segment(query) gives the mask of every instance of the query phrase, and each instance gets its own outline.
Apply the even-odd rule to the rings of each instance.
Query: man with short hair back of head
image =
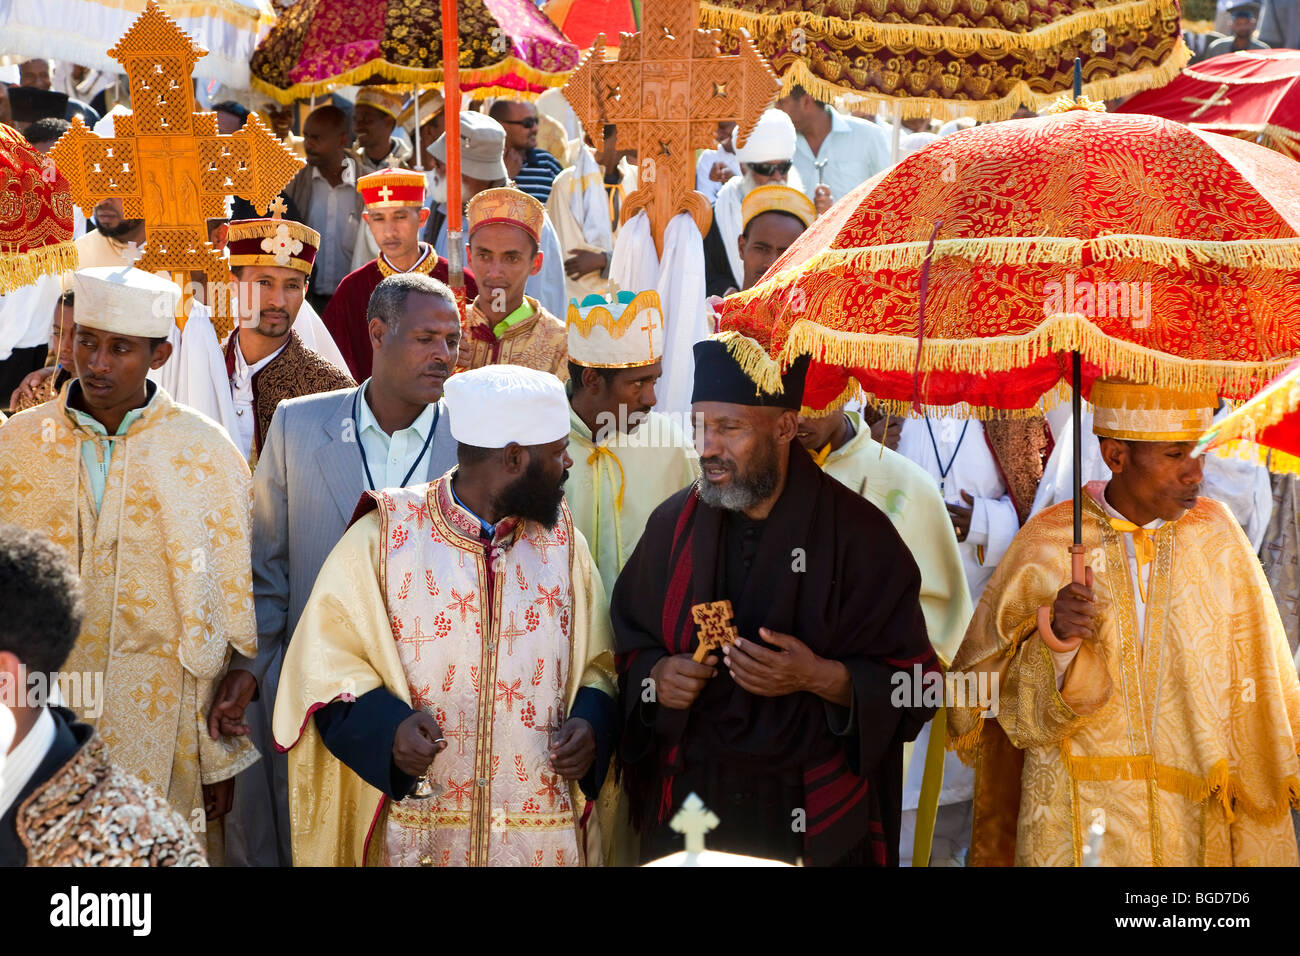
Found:
[[[187,821],[167,805],[158,792],[116,766],[101,736],[49,696],[56,685],[68,696],[93,697],[94,685],[73,680],[76,675],[60,673],[81,629],[83,609],[77,575],[65,552],[40,533],[0,523],[0,616],[6,623],[0,630],[0,683],[18,692],[0,698],[0,710],[11,717],[16,732],[12,740],[0,739],[0,866],[206,866],[206,859]]]

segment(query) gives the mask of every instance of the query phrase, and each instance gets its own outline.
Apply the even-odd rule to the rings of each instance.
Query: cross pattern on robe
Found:
[[[739,56],[719,55],[719,30],[700,30],[699,0],[643,0],[640,33],[622,35],[617,62],[605,63],[603,33],[597,37],[591,49],[562,91],[600,150],[606,122],[617,125],[620,147],[636,148],[640,165],[638,188],[624,199],[621,215],[623,223],[641,209],[646,210],[657,251],[662,255],[666,226],[678,212],[690,213],[703,233],[707,232],[713,212],[707,199],[695,190],[695,149],[714,146],[717,121],[738,120],[737,141],[742,145],[765,109],[771,104],[781,86],[775,73],[742,30]]]
[[[205,54],[152,0],[108,54],[120,63],[129,80],[132,114],[115,116],[113,138],[98,138],[78,116],[48,154],[67,179],[75,204],[89,210],[108,197],[122,200],[125,218],[145,220],[148,241],[137,268],[180,274],[182,288],[189,272],[205,273],[219,338],[233,322],[228,293],[230,277],[223,259],[208,241],[207,219],[226,218],[225,197],[232,194],[247,198],[262,211],[304,164],[252,113],[241,131],[231,135],[218,134],[215,112],[195,112],[192,72],[196,60]]]
[[[1226,106],[1231,104],[1231,100],[1226,95],[1230,88],[1229,84],[1219,84],[1217,89],[1207,98],[1183,97],[1181,102],[1192,104],[1202,104],[1190,114],[1189,118],[1197,118],[1212,108],[1218,106]]]
[[[700,642],[692,657],[697,662],[702,662],[709,651],[734,643],[739,636],[737,629],[731,623],[734,618],[734,610],[730,599],[714,602],[695,605],[691,608],[692,619],[698,626],[697,635]]]
[[[700,797],[693,792],[686,799],[681,808],[670,821],[670,827],[685,837],[685,851],[689,854],[699,854],[705,851],[704,837],[721,823],[719,818],[705,806]]]

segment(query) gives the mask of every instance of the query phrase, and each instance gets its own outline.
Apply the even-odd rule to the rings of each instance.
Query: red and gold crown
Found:
[[[545,216],[545,207],[536,199],[517,189],[506,187],[486,189],[477,194],[469,201],[467,209],[468,232],[471,236],[480,227],[495,223],[508,223],[523,229],[535,242],[539,242]]]
[[[277,198],[270,207],[273,214],[271,218],[232,221],[228,229],[226,247],[229,253],[228,266],[231,270],[248,265],[274,266],[293,269],[310,275],[320,242],[320,234],[304,224],[279,218],[286,208],[282,199]]]
[[[378,209],[410,206],[424,207],[426,180],[423,173],[398,168],[385,168],[357,179],[357,186],[362,196],[365,207],[369,209]]]

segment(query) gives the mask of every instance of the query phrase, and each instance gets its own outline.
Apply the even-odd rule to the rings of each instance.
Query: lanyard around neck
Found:
[[[925,422],[940,473],[941,496],[946,489],[946,479],[953,466],[956,457],[959,452],[970,423],[968,418],[964,424],[956,445],[946,466],[943,465],[929,418],[927,417]]]
[[[377,490],[368,464],[368,460],[361,437],[361,428],[358,416],[358,402],[361,389],[354,396],[352,412],[352,416],[356,441],[361,457],[366,480],[367,490]],[[427,436],[419,454],[402,480],[400,487],[406,487],[420,462],[428,451],[437,427],[440,415],[440,408],[435,405],[435,415]]]

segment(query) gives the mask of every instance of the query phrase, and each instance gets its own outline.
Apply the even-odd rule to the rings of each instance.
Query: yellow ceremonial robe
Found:
[[[698,467],[694,447],[671,418],[654,412],[631,434],[616,432],[597,449],[589,429],[572,409],[569,453],[573,461],[564,491],[576,525],[590,545],[607,596],[642,534],[650,514],[663,501],[695,480]]]
[[[1099,864],[1119,866],[1297,865],[1297,853],[1289,809],[1300,793],[1296,745],[1300,724],[1300,686],[1273,597],[1240,526],[1222,505],[1204,496],[1186,515],[1155,530],[1144,638],[1136,633],[1135,603],[1125,541],[1090,494],[1084,494],[1083,540],[1098,596],[1097,639],[1082,645],[1058,691],[1052,656],[1036,630],[1036,614],[1070,578],[1071,504],[1065,501],[1031,518],[1016,537],[984,593],[952,668],[966,684],[998,677],[997,719],[981,718],[979,707],[949,709],[952,746],[977,768],[971,864],[1081,865],[1095,824],[1101,829]]]
[[[427,859],[434,865],[602,862],[601,828],[605,827],[614,790],[609,774],[579,858],[559,855],[560,826],[573,833],[586,805],[575,781],[563,787],[543,770],[546,735],[540,732],[560,696],[567,714],[582,686],[615,696],[612,640],[604,594],[583,537],[572,529],[567,507],[551,533],[530,522],[498,527],[491,581],[476,520],[452,501],[449,489],[452,472],[432,483],[374,494],[379,507],[358,519],[331,552],[321,570],[285,656],[272,724],[277,747],[289,751],[290,814],[294,865],[370,865],[402,861],[421,827],[428,833]],[[328,752],[311,718],[313,711],[347,694],[358,698],[381,685],[405,703],[433,711],[452,746],[438,756],[433,768],[446,788],[435,800],[392,803]],[[553,666],[552,647],[567,646],[567,659]]]
[[[162,387],[124,435],[110,439],[114,444],[101,507],[96,511],[80,448],[94,433],[77,424],[67,410],[68,387],[54,400],[17,414],[0,429],[0,520],[43,532],[68,552],[79,569],[86,603],[82,631],[64,667],[69,674],[100,674],[103,680],[102,716],[88,712],[95,702],[70,700],[79,717],[96,727],[107,744],[113,764],[156,788],[194,828],[203,828],[202,786],[232,777],[256,761],[259,755],[247,736],[209,739],[205,715],[233,648],[246,656],[256,652],[256,626],[252,599],[250,521],[251,479],[243,457],[218,424],[171,399]]]

